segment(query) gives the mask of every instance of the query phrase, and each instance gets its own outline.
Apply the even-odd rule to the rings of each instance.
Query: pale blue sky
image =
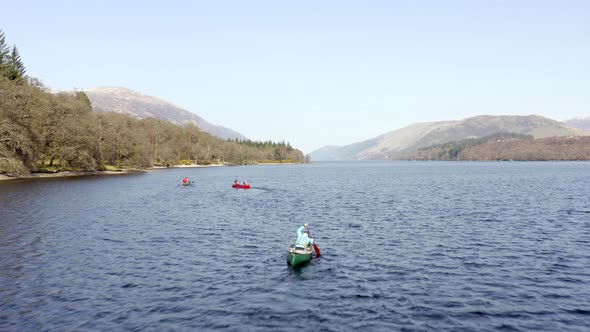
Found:
[[[344,145],[367,139],[416,122],[459,119],[480,114],[542,115],[559,120],[579,116],[590,116],[590,1],[480,1],[476,0],[454,1],[229,1],[21,1],[3,2],[0,25],[10,44],[17,44],[30,76],[39,77],[49,87],[59,89],[79,89],[103,86],[121,86],[159,97],[200,115],[210,122],[229,127],[255,140],[285,140],[307,153],[325,145]]]

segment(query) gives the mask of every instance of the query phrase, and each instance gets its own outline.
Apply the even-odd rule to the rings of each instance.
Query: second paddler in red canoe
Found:
[[[241,184],[240,183],[236,178],[232,187],[238,189],[250,189],[251,187],[251,185],[245,181]]]

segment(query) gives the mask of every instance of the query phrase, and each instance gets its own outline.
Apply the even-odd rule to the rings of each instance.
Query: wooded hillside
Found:
[[[572,137],[554,137],[535,139],[531,136],[511,133],[498,133],[484,137],[447,143],[427,148],[420,149],[415,152],[406,154],[400,159],[411,160],[455,160],[486,161],[509,160],[532,161],[559,160],[590,160],[590,136]]]
[[[0,30],[0,174],[18,175],[38,171],[59,171],[68,170],[85,171],[104,170],[109,165],[121,168],[143,168],[158,165],[176,165],[185,163],[206,164],[214,163],[245,164],[268,161],[281,161],[304,162],[303,153],[284,142],[224,141],[200,130],[193,124],[178,126],[162,120],[150,119],[141,120],[115,113],[94,113],[87,97],[83,92],[52,94],[37,80],[25,76],[25,69],[15,46],[11,49],[6,45],[4,35]]]

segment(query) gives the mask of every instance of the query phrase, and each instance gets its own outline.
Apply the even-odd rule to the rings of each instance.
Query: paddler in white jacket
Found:
[[[302,226],[298,228],[297,233],[298,236],[296,242],[296,246],[301,246],[305,248],[306,248],[312,244],[313,244],[313,239],[309,237],[306,229],[309,225],[307,223]]]

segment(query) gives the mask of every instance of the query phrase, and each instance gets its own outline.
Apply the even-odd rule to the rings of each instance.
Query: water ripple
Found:
[[[590,321],[590,230],[587,163],[366,163],[323,163],[307,165],[164,170],[139,176],[62,179],[0,183],[0,331],[114,330],[153,331],[171,330],[284,331],[308,330],[333,331],[587,331]],[[309,221],[323,255],[302,267],[290,268],[285,261],[286,249],[294,239],[296,227]],[[251,191],[231,189],[231,183],[236,176],[255,184]],[[189,188],[177,185],[184,175],[196,180]]]

